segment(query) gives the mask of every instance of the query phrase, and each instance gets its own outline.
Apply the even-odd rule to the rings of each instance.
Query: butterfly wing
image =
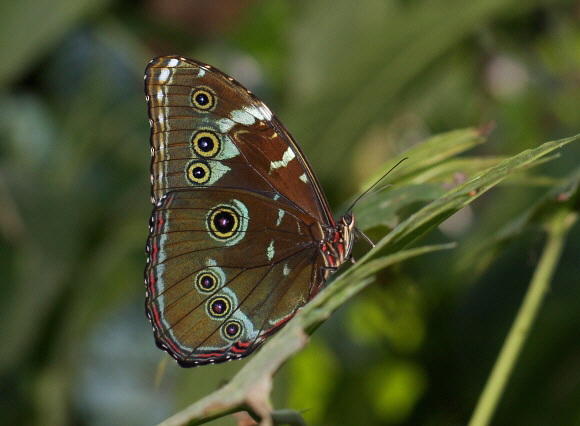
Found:
[[[148,263],[145,274],[147,292],[146,311],[153,325],[157,343],[186,367],[238,358],[250,353],[294,315],[321,287],[327,274],[319,243],[326,238],[325,230],[334,225],[325,197],[303,154],[283,125],[260,100],[232,79],[209,65],[178,57],[163,57],[152,60],[146,70],[145,81],[151,129],[152,164],[151,168],[153,212],[147,249]]]
[[[147,293],[146,311],[153,325],[157,344],[177,359],[182,366],[190,366],[223,361],[248,355],[260,345],[266,337],[278,329],[302,307],[318,289],[316,285],[321,282],[320,269],[323,259],[311,233],[311,228],[302,219],[304,212],[250,191],[200,188],[187,191],[171,192],[154,211],[150,221],[151,229],[147,247],[149,258],[146,271]]]
[[[152,196],[155,203],[170,191],[200,187],[244,189],[271,197],[279,197],[292,206],[302,210],[323,224],[333,224],[332,216],[319,184],[302,152],[282,123],[258,98],[234,80],[213,67],[200,62],[175,56],[153,59],[147,68],[145,78],[145,89],[149,105],[152,151]]]

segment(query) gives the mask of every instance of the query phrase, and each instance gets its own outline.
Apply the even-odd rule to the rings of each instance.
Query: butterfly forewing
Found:
[[[316,218],[323,223],[332,223],[330,211],[318,183],[301,151],[283,125],[263,103],[234,80],[212,67],[193,60],[176,57],[161,57],[152,61],[146,69],[145,88],[149,104],[149,114],[152,126],[151,140],[153,152],[152,167],[152,196],[157,201],[169,191],[194,187],[235,188],[245,189],[273,197],[277,195]],[[208,142],[220,148],[214,152],[200,150],[200,142]],[[196,100],[206,101],[204,106]]]

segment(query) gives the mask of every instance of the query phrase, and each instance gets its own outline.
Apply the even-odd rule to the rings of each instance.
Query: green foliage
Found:
[[[346,206],[402,157],[409,157],[383,181],[390,186],[355,206],[355,221],[378,245],[367,258],[369,246],[361,240],[354,251],[358,265],[342,272],[318,302],[334,313],[327,322],[316,318],[310,346],[287,363],[275,378],[272,406],[299,410],[310,424],[467,424],[500,350],[556,230],[561,233],[561,252],[551,260],[552,271],[543,278],[544,294],[494,417],[494,424],[577,424],[580,393],[579,332],[580,235],[577,223],[580,144],[541,143],[577,134],[580,121],[580,34],[576,2],[570,0],[402,1],[302,1],[204,2],[26,1],[0,4],[0,51],[4,60],[0,66],[0,339],[0,424],[153,424],[214,391],[249,361],[183,371],[170,362],[155,389],[156,367],[165,356],[156,348],[143,309],[144,248],[149,213],[149,131],[141,77],[148,61],[159,54],[181,54],[212,63],[250,87],[278,114],[307,154],[332,206]],[[435,252],[421,247],[456,242],[455,249]],[[214,424],[236,424],[230,417]]]

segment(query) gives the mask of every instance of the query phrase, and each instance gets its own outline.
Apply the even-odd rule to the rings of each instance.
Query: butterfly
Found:
[[[154,207],[150,220],[145,277],[147,315],[152,324],[157,345],[176,359],[181,366],[189,367],[238,359],[250,354],[284,325],[323,288],[328,277],[350,258],[355,235],[354,216],[349,212],[335,222],[319,183],[302,151],[286,128],[262,101],[236,81],[214,67],[198,61],[177,56],[165,56],[151,60],[145,72],[145,89],[151,129],[151,196]]]

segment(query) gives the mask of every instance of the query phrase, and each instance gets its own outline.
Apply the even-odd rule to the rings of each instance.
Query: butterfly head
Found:
[[[355,239],[355,231],[357,231],[354,225],[354,215],[351,213],[347,213],[340,218],[337,228],[337,231],[340,235],[344,248],[344,257],[342,258],[340,264],[347,260],[351,257],[352,250]]]
[[[347,213],[341,217],[334,227],[330,229],[330,232],[321,245],[321,251],[324,257],[325,263],[324,271],[326,280],[332,272],[334,272],[347,260],[351,257],[352,250],[355,239],[354,217],[352,213]]]

